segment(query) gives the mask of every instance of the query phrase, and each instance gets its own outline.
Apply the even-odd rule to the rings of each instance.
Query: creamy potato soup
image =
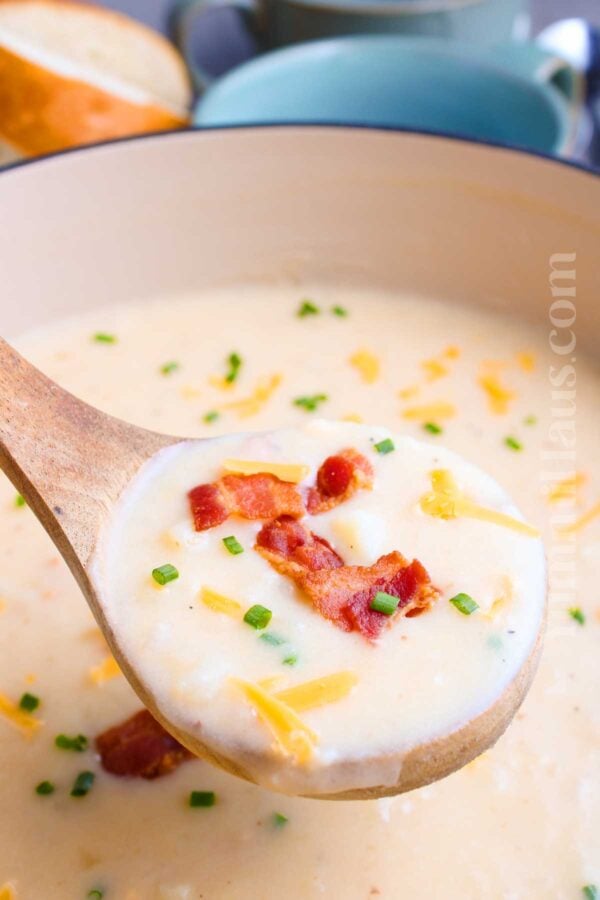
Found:
[[[457,729],[492,705],[529,656],[540,628],[547,590],[544,551],[536,529],[520,520],[508,498],[489,477],[446,449],[392,434],[387,428],[311,419],[300,428],[177,445],[158,454],[131,484],[115,511],[95,567],[95,579],[103,595],[108,620],[124,652],[170,722],[238,764],[260,785],[293,793],[332,793],[362,787],[393,787],[398,780],[401,752]],[[473,545],[485,540],[488,553],[473,560]]]
[[[559,377],[543,328],[430,300],[310,286],[253,288],[101,310],[21,337],[17,347],[61,385],[114,415],[153,429],[195,437],[250,432],[201,459],[182,447],[176,476],[158,460],[140,481],[146,515],[133,523],[141,540],[110,552],[111,616],[127,616],[127,639],[141,657],[157,654],[156,691],[181,691],[186,702],[205,703],[221,676],[258,686],[267,696],[339,674],[326,705],[294,710],[317,740],[311,748],[314,772],[325,772],[338,751],[359,756],[363,748],[435,732],[441,721],[457,721],[488,700],[525,656],[539,623],[543,565],[538,538],[481,518],[434,516],[436,486],[459,491],[471,504],[540,530],[550,557],[551,593],[545,649],[537,678],[516,719],[496,746],[444,781],[392,799],[336,803],[291,797],[243,782],[189,756],[147,716],[110,654],[71,576],[39,524],[5,479],[0,488],[0,899],[113,897],[122,900],[264,900],[268,898],[465,898],[513,900],[591,898],[600,882],[600,600],[596,580],[600,535],[600,485],[595,466],[600,440],[600,378],[589,360],[577,358],[577,462],[544,456],[553,419],[552,380]],[[367,566],[394,550],[421,563],[439,595],[416,617],[395,610],[379,634],[344,629],[297,599],[299,587],[253,548],[265,523],[233,515],[213,529],[196,531],[187,491],[223,477],[223,460],[305,466],[291,481],[300,489],[314,485],[323,458],[351,446],[373,466],[374,486],[303,522],[350,566]],[[235,685],[214,707],[201,707],[226,739],[236,740],[242,722],[248,747],[269,751],[275,739],[242,687]],[[266,448],[250,433],[288,426],[302,427],[302,443]],[[377,658],[395,666],[403,690],[377,684]],[[181,646],[180,672],[170,668],[170,635],[160,630],[170,620]],[[384,499],[397,485],[410,494],[410,514]],[[390,721],[384,710],[401,697],[402,722]],[[446,543],[447,527],[464,528],[464,542]],[[577,584],[563,574],[576,558]],[[389,439],[395,450],[382,454],[373,448]],[[240,573],[251,567],[253,586]],[[195,648],[207,664],[196,666]]]

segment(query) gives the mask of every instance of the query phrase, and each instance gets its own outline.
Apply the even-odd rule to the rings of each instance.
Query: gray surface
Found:
[[[532,6],[534,18],[534,29],[538,30],[545,25],[560,18],[581,17],[587,18],[600,26],[600,0],[532,0]],[[164,29],[171,0],[103,0],[104,5],[127,12],[155,27]]]

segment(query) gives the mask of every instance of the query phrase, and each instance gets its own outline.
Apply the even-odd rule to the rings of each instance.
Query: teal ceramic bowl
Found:
[[[565,63],[531,45],[510,45],[483,50],[469,45],[433,39],[370,35],[316,41],[272,52],[237,68],[208,88],[196,107],[194,121],[199,126],[281,123],[322,123],[385,126],[460,135],[555,154],[567,154],[573,137],[579,89],[575,75]]]

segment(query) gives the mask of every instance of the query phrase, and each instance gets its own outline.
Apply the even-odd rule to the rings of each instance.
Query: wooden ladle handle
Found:
[[[78,578],[80,568],[85,569],[95,545],[100,528],[119,494],[143,462],[174,439],[130,425],[101,412],[61,388],[23,358],[4,340],[0,337],[0,467],[33,509]]]

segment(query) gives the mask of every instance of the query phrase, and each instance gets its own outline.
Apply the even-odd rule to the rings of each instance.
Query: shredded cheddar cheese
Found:
[[[222,409],[237,412],[240,418],[250,417],[259,413],[280,385],[283,379],[282,374],[275,374],[259,381],[254,391],[248,397],[225,404]]]
[[[274,694],[276,698],[285,703],[297,712],[302,712],[335,702],[346,697],[358,682],[358,678],[353,672],[344,671],[303,683]]]
[[[461,517],[476,519],[484,521],[513,530],[529,537],[539,537],[539,531],[530,525],[506,514],[477,505],[463,494],[456,484],[450,470],[434,470],[431,474],[432,491],[422,496],[420,502],[420,506],[423,512],[434,517],[445,519],[451,519]]]
[[[570,525],[564,527],[560,529],[562,533],[567,534],[576,533],[584,528],[597,518],[600,518],[600,501],[591,508],[574,522]]]
[[[512,581],[510,577],[506,576],[503,579],[502,592],[493,601],[488,611],[483,613],[484,617],[490,620],[494,620],[501,611],[503,611],[514,598],[514,589]]]
[[[17,894],[13,884],[9,883],[5,883],[4,885],[0,886],[0,900],[17,900]]]
[[[372,384],[376,382],[380,374],[380,361],[372,352],[366,349],[361,349],[352,355],[349,360],[350,364],[357,369],[363,381],[368,384]]]
[[[502,385],[498,375],[493,373],[488,372],[483,374],[479,377],[478,383],[486,393],[491,411],[497,414],[507,414],[510,403],[517,397],[516,393]]]
[[[461,351],[459,347],[455,345],[450,345],[443,351],[443,355],[448,359],[455,360],[459,358],[461,354]]]
[[[278,749],[286,755],[293,757],[301,766],[309,762],[313,754],[315,746],[318,742],[318,737],[297,715],[291,707],[266,691],[259,686],[236,678],[231,678],[232,683],[238,687],[255,710],[259,718],[269,729],[275,738]]]
[[[214,611],[236,618],[242,615],[242,607],[238,602],[219,593],[207,587],[202,587],[200,594],[200,598],[203,604]]]
[[[342,417],[342,421],[351,422],[359,424],[363,424],[364,420],[362,416],[356,413],[348,413]]]
[[[96,666],[90,668],[89,673],[90,678],[94,684],[101,686],[116,677],[122,674],[117,662],[111,654]]]
[[[404,410],[402,414],[404,418],[412,420],[429,421],[434,421],[451,418],[456,415],[456,408],[453,404],[443,401],[439,401],[428,404],[410,407]]]
[[[398,391],[399,398],[403,400],[407,400],[412,398],[418,395],[420,391],[420,387],[417,385],[411,385],[407,387]]]
[[[440,360],[433,358],[434,359],[425,360],[420,364],[426,375],[427,381],[432,382],[437,380],[447,375],[449,371],[446,365],[443,364]]]
[[[6,720],[25,735],[30,737],[38,730],[41,725],[41,721],[23,710],[5,695],[0,694],[0,716],[4,717]]]
[[[234,382],[230,380],[227,380],[225,376],[217,375],[211,375],[208,380],[211,386],[223,391],[228,391],[232,390],[234,386]]]
[[[263,473],[274,475],[282,481],[292,483],[298,483],[305,479],[310,471],[310,467],[304,464],[282,463],[234,459],[226,459],[223,463],[223,467],[226,472],[245,475],[249,475]]]
[[[524,372],[529,373],[535,370],[536,360],[535,354],[529,351],[521,351],[516,354],[516,361],[518,365]]]
[[[547,496],[548,501],[553,503],[565,500],[575,500],[579,489],[587,481],[586,476],[582,473],[575,473],[574,475],[560,480],[549,489]]]

